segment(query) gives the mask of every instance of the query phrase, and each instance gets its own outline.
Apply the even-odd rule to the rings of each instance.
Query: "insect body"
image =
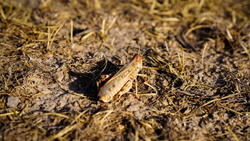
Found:
[[[134,79],[136,86],[136,95],[137,93],[137,83],[136,78],[141,68],[142,70],[142,56],[138,54],[134,56],[131,62],[122,67],[103,87],[101,87],[99,92],[98,95],[99,100],[103,101],[104,102],[108,102],[112,100],[115,95],[121,95],[127,92],[131,89],[133,81]]]

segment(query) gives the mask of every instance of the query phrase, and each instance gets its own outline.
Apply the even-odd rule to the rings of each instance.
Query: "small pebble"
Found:
[[[18,105],[20,101],[18,97],[16,97],[10,96],[9,98],[8,96],[7,103],[7,107],[10,108],[17,108],[17,104]]]

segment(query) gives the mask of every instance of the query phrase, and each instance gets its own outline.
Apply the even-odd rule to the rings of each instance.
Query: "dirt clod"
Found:
[[[20,101],[18,97],[15,97],[11,96],[9,97],[8,97],[6,106],[9,108],[17,108],[18,105]]]

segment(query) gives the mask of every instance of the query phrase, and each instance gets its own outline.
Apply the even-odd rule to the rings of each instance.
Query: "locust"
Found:
[[[122,67],[115,75],[111,78],[101,87],[99,92],[97,96],[98,96],[99,100],[104,102],[108,102],[112,100],[114,96],[118,95],[120,96],[125,93],[129,91],[132,87],[133,81],[135,81],[135,88],[136,92],[135,94],[136,98],[138,98],[137,95],[137,78],[136,80],[139,71],[142,69],[142,56],[138,54],[136,54],[130,62]]]

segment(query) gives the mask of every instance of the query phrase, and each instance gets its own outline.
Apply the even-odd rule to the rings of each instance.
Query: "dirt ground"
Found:
[[[44,0],[40,1],[28,0],[0,0],[0,140],[133,140],[228,140],[245,141],[250,140],[250,18],[250,0],[189,0],[185,1],[175,0],[63,0]],[[105,103],[98,100],[97,95],[99,81],[101,76],[107,74],[115,74],[138,53],[143,56],[143,67],[139,73],[147,77],[137,76],[139,99],[135,98],[135,84],[129,92],[119,97],[115,97],[111,102]]]

